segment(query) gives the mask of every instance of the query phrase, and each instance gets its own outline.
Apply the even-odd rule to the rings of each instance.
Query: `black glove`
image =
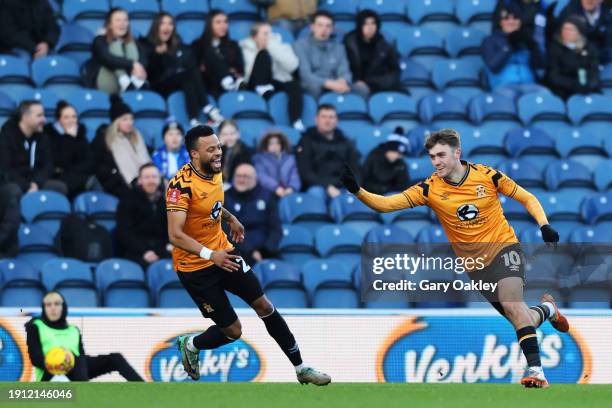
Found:
[[[556,248],[559,241],[559,235],[557,231],[552,228],[549,224],[548,224],[541,226],[540,229],[542,236],[543,241],[544,241],[549,248],[551,245],[555,248]]]
[[[361,189],[356,179],[354,174],[351,169],[347,163],[344,164],[343,172],[341,176],[341,181],[347,190],[353,194],[355,194]]]

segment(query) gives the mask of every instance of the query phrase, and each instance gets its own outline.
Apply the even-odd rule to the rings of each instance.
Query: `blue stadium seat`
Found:
[[[420,100],[424,96],[433,92],[434,92],[434,87],[430,77],[430,73],[428,68],[413,59],[404,59],[400,61],[400,79],[403,89],[409,92],[415,102]]]
[[[56,258],[46,262],[43,266],[41,272],[42,282],[48,291],[55,290],[60,292],[66,299],[68,304],[73,307],[98,307],[98,300],[96,288],[91,270],[88,265],[78,260],[69,258]]]
[[[19,227],[18,236],[18,246],[19,248],[18,259],[27,262],[35,268],[39,270],[47,260],[57,257],[57,248],[55,244],[54,237],[43,227],[37,225],[23,224]]]
[[[60,87],[67,88],[71,87],[76,88],[81,88],[81,83],[79,67],[78,63],[67,57],[55,55],[45,57],[35,60],[32,64],[32,77],[37,87],[53,88]]]
[[[300,271],[291,265],[282,261],[276,260],[265,260],[256,264],[253,268],[254,272],[260,276],[262,285],[267,296],[276,307],[281,308],[293,308],[291,307],[303,308],[308,306],[307,294],[303,286]]]
[[[148,117],[159,118],[167,118],[165,99],[154,91],[128,91],[122,94],[123,101],[132,109],[136,118]]]
[[[30,70],[27,62],[25,59],[10,55],[0,54],[0,84],[16,84],[31,85],[32,83],[30,75]]]
[[[236,119],[237,125],[240,130],[241,140],[247,144],[251,146],[257,146],[261,138],[268,130],[272,125],[270,121],[266,119]]]
[[[525,125],[531,124],[535,121],[566,121],[566,112],[565,105],[562,99],[549,92],[540,92],[536,93],[531,93],[521,96],[518,100],[518,110],[520,118]]]
[[[555,192],[545,192],[538,195],[539,200],[544,209],[549,221],[581,221],[581,216],[580,209],[581,203],[584,197],[574,194],[564,192],[564,190],[560,190]]]
[[[16,107],[16,105],[12,98],[5,94],[0,92],[0,126],[2,126],[5,121],[13,114]]]
[[[594,175],[594,181],[597,188],[601,191],[609,190],[612,189],[612,159],[606,159],[608,160],[603,160],[598,164],[593,173]]]
[[[483,32],[465,27],[458,27],[453,29],[447,34],[445,42],[447,53],[452,58],[461,58],[465,61],[465,57],[471,57],[476,56],[481,59],[481,46],[482,42],[486,36]]]
[[[403,127],[406,128],[418,125],[418,118],[416,106],[416,101],[410,96],[404,93],[398,92],[379,92],[370,96],[368,103],[368,107],[369,113],[374,122],[389,126],[393,126],[396,120],[408,123]]]
[[[421,181],[432,175],[434,171],[431,161],[430,157],[423,157],[419,158],[415,158],[405,159],[407,164],[409,168],[409,175],[411,184]]]
[[[69,58],[75,61],[79,67],[86,61],[91,58],[91,45],[93,42],[94,36],[91,31],[77,23],[66,23],[62,26],[59,39],[55,49],[61,55]]]
[[[511,159],[501,162],[497,167],[497,169],[505,174],[520,185],[526,188],[536,187],[541,188],[545,188],[545,183],[540,170],[532,162],[527,159],[520,158],[518,159]]]
[[[612,220],[612,192],[608,191],[607,193],[600,193],[587,198],[584,200],[581,211],[584,219],[591,224],[599,223],[599,222]]]
[[[572,231],[570,235],[569,242],[574,243],[582,243],[586,242],[608,244],[612,238],[612,234],[608,228],[603,228],[599,226],[593,226],[581,225]]]
[[[319,105],[324,104],[330,104],[335,106],[339,119],[344,120],[370,120],[370,119],[366,102],[361,96],[353,93],[344,94],[340,94],[329,92],[321,96],[318,101]]]
[[[423,97],[419,104],[419,114],[421,121],[428,124],[437,121],[447,120],[450,121],[463,121],[467,120],[466,105],[459,97],[447,94],[437,93]]]
[[[479,154],[496,154],[501,156],[505,156],[504,144],[504,133],[494,132],[489,133],[483,132],[478,128],[467,127],[457,127],[456,129],[459,133],[461,137],[461,149],[463,154],[468,157]]]
[[[440,226],[436,225],[424,228],[420,230],[417,236],[416,242],[421,243],[441,244],[445,244],[449,242],[447,237],[443,229]]]
[[[358,4],[356,1],[350,0],[324,0],[319,2],[318,9],[327,11],[331,13],[337,21],[347,21],[354,22]]]
[[[366,235],[363,242],[365,246],[364,251],[372,256],[376,256],[383,253],[383,249],[391,247],[399,247],[404,248],[414,242],[414,236],[406,230],[393,225],[380,225],[370,230]]]
[[[595,188],[594,182],[591,174],[588,168],[577,162],[565,159],[552,161],[545,169],[544,174],[545,181],[548,189],[552,190],[556,190],[563,187],[576,187]]]
[[[161,0],[161,6],[162,10],[171,13],[175,18],[178,21],[186,19],[197,19],[203,21],[206,17],[209,11],[209,7],[208,2],[197,0]]]
[[[587,155],[606,156],[606,152],[603,144],[605,135],[598,132],[589,131],[585,126],[558,126],[548,132],[555,140],[557,149],[562,157],[566,157],[582,155]]]
[[[612,63],[609,63],[604,66],[603,70],[601,70],[600,75],[600,83],[602,90],[605,95],[612,95]]]
[[[326,259],[310,261],[303,265],[302,270],[304,285],[310,296],[312,308],[355,308],[359,306],[359,296],[353,282],[353,270],[347,265],[341,262]]]
[[[491,28],[492,15],[496,5],[496,0],[475,0],[471,1],[456,1],[456,15],[459,21],[464,25],[473,28],[481,30],[483,33],[488,34]]]
[[[62,9],[64,18],[69,22],[76,22],[85,27],[91,32],[94,33],[102,27],[104,22],[105,16],[109,9],[109,4],[107,1],[91,0],[64,0]]]
[[[384,22],[397,21],[406,21],[406,6],[404,1],[388,0],[361,0],[359,3],[359,10],[363,10],[367,9],[376,11],[376,12]]]
[[[288,101],[286,92],[277,92],[268,100],[268,108],[270,116],[272,117],[276,125],[291,125],[287,110]],[[305,93],[302,100],[304,105],[301,118],[305,126],[314,126],[314,120],[317,108],[317,104],[313,97]]]
[[[454,9],[454,2],[447,0],[412,0],[407,3],[407,15],[413,23],[427,28],[444,36],[457,25],[458,21]]]
[[[0,283],[2,283],[0,295],[0,306],[5,307],[39,307],[42,301],[45,289],[40,279],[38,271],[29,264],[20,260],[10,259],[0,260]]]
[[[115,7],[120,7],[124,9],[128,12],[130,23],[130,29],[133,35],[138,36],[146,36],[153,20],[160,10],[158,1],[152,2],[148,0],[111,0],[112,6]]]
[[[186,44],[190,44],[201,36],[204,28],[204,19],[184,19],[176,21],[176,29],[177,33]]]
[[[295,40],[294,34],[289,30],[284,27],[272,24],[272,32],[275,33],[279,34],[281,36],[282,42],[289,44],[293,44]]]
[[[172,259],[163,259],[150,265],[147,269],[147,276],[148,282],[153,298],[154,303],[157,307],[168,308],[188,308],[193,307],[193,302],[187,291],[183,287],[173,267]]]
[[[73,212],[87,217],[96,223],[106,228],[107,230],[112,231],[115,226],[115,215],[118,203],[118,199],[110,194],[92,191],[83,193],[77,196],[73,203]]]
[[[330,206],[330,212],[335,222],[340,223],[353,229],[363,236],[371,229],[379,225],[382,221],[380,215],[375,211],[371,209],[351,194],[344,193],[332,199]]]
[[[468,107],[469,109],[469,118],[475,123],[479,124],[485,121],[496,120],[494,121],[503,120],[517,122],[519,120],[517,108],[515,102],[511,99],[502,95],[491,93],[487,93],[478,96],[471,100]]]
[[[555,251],[554,255],[547,249],[540,253],[536,253],[533,258],[525,260],[525,280],[528,287],[553,288],[557,289],[561,277],[569,273],[574,263],[574,259],[572,255],[559,251]],[[540,238],[540,243],[542,242]]]
[[[265,132],[278,132],[282,133],[286,135],[290,144],[290,149],[294,149],[298,144],[302,136],[302,134],[296,129],[290,126],[276,125],[267,128]]]
[[[283,260],[293,265],[302,265],[307,261],[317,257],[316,251],[314,245],[314,237],[312,232],[307,228],[297,225],[285,224],[282,228],[282,236],[278,246],[278,251]]]
[[[44,89],[24,88],[15,94],[15,99],[18,103],[24,100],[35,100],[40,102],[43,106],[45,114],[47,121],[50,121],[54,120],[54,116],[56,105],[59,100],[59,98],[54,90],[48,89]]]
[[[414,128],[409,131],[407,135],[410,145],[410,155],[418,157],[427,154],[425,150],[424,145],[426,137],[430,134],[432,130],[431,126],[425,126],[421,125]]]
[[[362,237],[352,228],[342,225],[326,225],[319,228],[315,234],[315,246],[320,256],[325,257],[333,258],[338,254],[359,254],[361,249]]]
[[[190,120],[187,113],[184,93],[181,91],[177,91],[168,96],[167,100],[168,112],[169,116],[173,117],[182,125],[185,130],[190,128],[189,124]]]
[[[260,96],[254,92],[248,91],[233,91],[222,94],[219,100],[219,108],[221,112],[225,117],[238,119],[242,118],[249,119],[257,118],[258,119],[269,119],[270,117],[267,111],[267,105],[265,100]]]
[[[533,164],[538,165],[544,159],[548,157],[547,163],[558,156],[554,141],[545,131],[535,128],[517,128],[507,133],[504,140],[504,145],[509,156],[514,158],[523,157],[534,157]]]
[[[386,142],[387,138],[393,131],[393,129],[388,127],[377,127],[369,125],[362,125],[360,130],[356,133],[355,143],[358,150],[361,154],[361,160],[365,161],[368,155],[371,151],[382,143]],[[340,128],[344,130],[344,124],[341,123]]]
[[[144,308],[150,306],[149,291],[142,268],[137,264],[128,260],[116,258],[112,258],[101,262],[96,268],[96,279],[97,287],[102,297],[104,306],[109,307],[136,308]]]
[[[22,215],[27,223],[39,225],[45,228],[54,236],[59,231],[61,220],[69,215],[71,211],[70,203],[66,197],[59,193],[53,191],[39,190],[41,191],[27,193],[21,197],[20,203]]]
[[[110,103],[108,95],[102,91],[91,89],[72,89],[62,96],[68,101],[75,106],[80,120],[87,118],[101,118],[109,120],[109,115]]]
[[[258,9],[258,8],[254,3],[248,0],[210,0],[210,8],[223,10],[231,20],[247,20],[254,21],[262,19]]]
[[[241,41],[243,39],[250,37],[250,32],[253,22],[251,21],[241,21],[232,21],[229,25],[229,34],[231,38],[237,41]]]
[[[601,121],[609,123],[612,119],[612,99],[608,96],[596,94],[584,95],[576,94],[569,98],[567,102],[567,107],[568,117],[576,126],[588,121]]]
[[[432,74],[432,79],[434,84],[438,90],[460,97],[467,104],[473,97],[482,93],[480,76],[479,75],[479,69],[468,62],[461,60],[451,59],[453,60],[442,60],[438,61],[433,65]]]
[[[399,52],[402,57],[410,57],[425,66],[431,68],[434,61],[447,57],[443,37],[434,31],[425,27],[413,27],[409,26],[399,32],[397,38],[397,47]]]
[[[280,200],[279,207],[279,213],[283,223],[292,223],[300,221],[332,221],[330,216],[328,214],[326,204],[324,199],[309,194],[301,193],[294,193],[284,197]]]
[[[517,201],[504,195],[499,195],[499,200],[502,206],[503,212],[505,216],[508,220],[515,221],[531,221],[531,216],[523,205]]]

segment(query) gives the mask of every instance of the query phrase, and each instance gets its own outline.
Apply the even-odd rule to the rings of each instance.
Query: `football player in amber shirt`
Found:
[[[536,330],[547,318],[557,330],[564,332],[569,330],[567,319],[560,313],[551,295],[543,294],[540,305],[529,308],[523,300],[524,272],[520,246],[513,230],[504,216],[497,194],[501,193],[522,203],[539,224],[545,242],[555,245],[559,239],[557,232],[549,225],[545,214],[537,198],[499,171],[484,165],[474,164],[461,160],[460,136],[454,129],[443,129],[428,135],[425,145],[435,169],[434,173],[424,181],[407,189],[402,193],[386,197],[370,193],[359,186],[350,168],[346,167],[342,179],[346,188],[369,207],[380,212],[387,212],[427,205],[435,212],[458,257],[484,257],[484,268],[470,271],[470,279],[498,284],[496,292],[482,292],[489,302],[512,323],[516,331],[518,340],[529,366],[527,374],[520,382],[526,387],[542,388],[549,386],[542,369]]]
[[[214,324],[201,334],[189,336],[179,336],[177,344],[185,370],[192,379],[200,380],[199,350],[214,349],[237,340],[241,335],[241,324],[227,296],[226,290],[237,295],[253,308],[264,323],[268,332],[277,343],[295,367],[298,381],[303,384],[327,385],[331,380],[329,376],[304,364],[296,340],[283,318],[264,294],[258,279],[251,269],[235,250],[220,226],[222,220],[228,223],[233,242],[241,242],[245,237],[244,227],[230,212],[223,208],[224,196],[221,168],[222,144],[209,126],[196,126],[187,133],[185,142],[191,161],[182,167],[169,184],[166,195],[169,239],[174,246],[173,255],[174,266],[181,282],[204,316],[213,320]]]

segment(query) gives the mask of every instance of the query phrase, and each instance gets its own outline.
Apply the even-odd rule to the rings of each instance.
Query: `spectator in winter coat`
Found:
[[[18,184],[10,183],[0,182],[0,259],[13,257],[17,255],[18,241],[18,231],[21,219],[19,198],[21,194]]]
[[[290,153],[291,149],[287,136],[280,132],[273,131],[268,133],[261,139],[259,152],[253,156],[253,163],[256,169],[258,179],[260,185],[269,190],[274,192],[279,198],[300,190],[301,184],[294,155]]]
[[[599,60],[596,48],[589,44],[587,39],[581,32],[582,22],[579,16],[569,16],[562,25],[559,34],[549,48],[547,80],[549,86],[554,93],[565,99],[576,93],[584,93],[597,92],[599,83]]]
[[[113,8],[107,14],[105,22],[105,33],[96,37],[93,42],[92,49],[92,58],[87,70],[89,79],[96,88],[110,94],[114,94],[132,89],[139,89],[145,86],[148,75],[145,69],[146,62],[144,52],[139,48],[130,31],[128,15],[124,9],[118,8]]]
[[[371,151],[367,157],[363,169],[363,180],[364,188],[370,191],[375,191],[375,194],[383,195],[392,192],[404,191],[409,185],[408,167],[403,159],[408,150],[409,142],[407,138],[403,136],[403,129],[397,128],[393,134],[388,136],[387,140]]]
[[[156,166],[151,163],[147,163],[140,168],[136,186],[120,200],[117,210],[117,219],[116,234],[124,256],[146,267],[162,258],[170,258],[170,249],[168,236],[164,194],[160,188],[161,184],[161,179],[159,171]]]
[[[232,120],[225,120],[220,124],[218,131],[218,136],[222,146],[222,168],[224,183],[230,183],[233,178],[234,172],[237,166],[243,163],[252,163],[253,149],[243,143],[240,137],[240,132],[237,123]],[[224,186],[229,188],[229,185]]]
[[[353,142],[346,137],[337,127],[338,120],[336,110],[332,105],[323,104],[319,106],[316,118],[316,126],[308,129],[301,138],[296,151],[298,169],[302,182],[302,189],[306,190],[313,186],[322,186],[329,197],[334,198],[342,192],[338,189],[342,186],[340,178],[345,161],[356,171],[358,167],[359,154]]]
[[[251,164],[243,163],[236,168],[233,180],[233,186],[225,194],[224,206],[236,216],[244,226],[249,237],[239,244],[235,244],[247,263],[251,265],[275,254],[281,237],[281,225],[277,210],[276,201],[272,192],[257,184],[257,178],[255,169]]]
[[[182,126],[173,119],[175,118],[169,118],[169,120],[162,130],[163,136],[164,146],[160,147],[153,155],[152,160],[159,170],[163,179],[166,183],[176,174],[181,167],[190,161],[188,153],[183,143],[183,136],[184,134]]]
[[[371,10],[366,9],[359,12],[356,18],[356,29],[345,36],[344,43],[353,79],[355,83],[373,92],[396,90],[400,88],[400,74],[399,57],[393,45],[387,42],[380,32],[381,23],[378,14]]]
[[[85,190],[88,180],[93,174],[93,157],[86,136],[86,127],[79,122],[75,108],[65,101],[61,100],[57,103],[54,122],[45,125],[45,132],[49,137],[53,159],[53,171],[52,178],[66,184],[69,198],[73,198]]]
[[[186,110],[192,124],[196,123],[201,113],[214,121],[219,122],[223,119],[217,108],[210,104],[208,97],[194,58],[191,48],[183,44],[181,38],[176,32],[174,19],[169,13],[163,12],[156,16],[146,37],[140,39],[141,48],[145,54],[147,63],[146,68],[152,89],[167,98],[172,92],[180,91],[184,92]]]
[[[56,46],[60,33],[60,28],[48,0],[3,0],[0,5],[0,17],[0,52],[7,53],[16,49],[25,52],[34,59],[45,57]]]
[[[209,12],[202,35],[192,43],[196,61],[206,88],[211,94],[218,98],[221,93],[232,90],[237,90],[243,82],[244,64],[241,51],[238,43],[230,38],[228,32],[228,17],[223,11],[214,9]]]
[[[240,41],[245,67],[245,82],[248,88],[267,98],[278,92],[286,92],[288,99],[288,111],[290,122],[300,131],[305,130],[300,118],[302,113],[303,101],[303,95],[300,83],[292,76],[298,66],[299,61],[291,46],[283,42],[280,35],[272,32],[271,26],[267,23],[262,22],[253,24],[250,37]]]
[[[300,79],[304,90],[316,99],[323,93],[329,91],[339,93],[356,92],[367,97],[368,89],[353,83],[350,69],[344,46],[334,41],[331,37],[334,25],[334,18],[329,12],[319,10],[314,14],[311,26],[311,35],[298,40],[294,44],[294,49],[300,63],[299,68]]]

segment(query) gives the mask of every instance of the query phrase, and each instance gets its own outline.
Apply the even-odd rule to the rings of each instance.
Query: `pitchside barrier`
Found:
[[[370,310],[288,309],[281,310],[299,343],[305,362],[330,374],[335,382],[518,382],[524,372],[525,362],[512,327],[492,309],[417,309],[388,311]],[[86,354],[93,355],[120,352],[147,381],[191,381],[183,370],[175,343],[177,335],[203,331],[210,323],[195,311],[184,309],[71,309],[68,321],[81,329]],[[552,383],[612,383],[612,310],[567,310],[572,329],[568,334],[557,333],[547,322],[538,331],[542,361],[548,380]],[[242,338],[219,349],[201,352],[201,382],[234,381],[295,382],[295,372],[279,348],[268,335],[260,319],[251,310],[238,310],[243,328]],[[32,381],[33,373],[26,348],[24,324],[30,319],[30,313],[39,313],[40,309],[0,309],[0,381]],[[123,381],[116,373],[99,377],[98,381]]]

